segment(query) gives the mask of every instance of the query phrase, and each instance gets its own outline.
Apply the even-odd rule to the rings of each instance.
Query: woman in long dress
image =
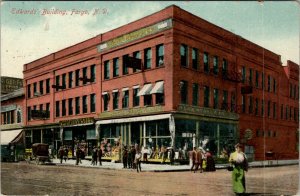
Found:
[[[230,156],[229,161],[231,165],[233,165],[232,177],[233,189],[234,193],[237,195],[244,194],[246,191],[245,172],[246,171],[248,171],[248,164],[247,159],[245,155],[242,151],[241,146],[240,144],[236,144],[235,147],[235,152],[231,153]]]

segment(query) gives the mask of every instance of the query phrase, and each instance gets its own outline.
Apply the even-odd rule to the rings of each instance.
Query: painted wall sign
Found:
[[[1,90],[2,94],[4,93],[8,93],[21,88],[23,87],[23,80],[19,78],[7,77],[3,77],[5,76],[1,77]]]
[[[170,28],[172,27],[172,19],[168,19],[164,21],[151,26],[140,29],[126,34],[110,40],[106,42],[99,45],[98,48],[98,52],[102,52],[102,51],[110,49],[127,43],[144,37]]]
[[[87,124],[94,123],[94,118],[93,118],[89,117],[91,118],[86,118],[74,119],[61,121],[59,122],[61,127],[71,126],[83,124]]]

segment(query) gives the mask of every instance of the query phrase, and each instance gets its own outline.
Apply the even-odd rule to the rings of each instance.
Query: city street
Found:
[[[139,173],[129,169],[108,169],[80,167],[61,165],[37,165],[22,162],[18,163],[1,163],[1,193],[5,195],[102,195],[233,195],[231,187],[231,173],[224,169],[217,170],[216,172],[193,173],[189,172],[143,172]],[[263,168],[250,168],[246,176],[247,191],[248,195],[296,195],[298,187],[299,173],[298,165],[287,166]]]

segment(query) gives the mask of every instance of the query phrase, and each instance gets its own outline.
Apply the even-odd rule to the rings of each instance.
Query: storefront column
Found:
[[[60,127],[60,133],[61,145],[63,145],[63,127]]]
[[[219,158],[220,152],[220,125],[218,122],[217,127],[217,155]]]
[[[199,126],[200,122],[198,121],[196,121],[196,137],[195,135],[196,143],[196,147],[199,147],[199,143],[200,133],[199,127],[201,126]]]
[[[43,129],[39,130],[41,131],[41,143],[43,143]]]
[[[143,127],[145,126],[145,122],[142,124],[140,124],[140,131],[139,129],[140,133],[140,145],[142,142],[142,138],[146,136],[143,136]]]
[[[129,130],[128,137],[129,135],[128,141],[128,145],[132,144],[131,143],[131,131],[132,133],[131,127],[131,123],[129,123],[129,127],[128,132]]]
[[[97,146],[100,146],[100,142],[101,143],[99,139],[100,133],[100,124],[96,124],[95,129],[95,133],[96,131],[95,135],[96,134]]]
[[[175,148],[175,122],[174,117],[172,114],[169,119],[169,128],[171,139],[171,145],[173,148],[174,150]]]
[[[141,135],[144,139],[143,142],[143,146],[146,147],[146,122],[143,122],[144,129],[143,130],[143,136]]]

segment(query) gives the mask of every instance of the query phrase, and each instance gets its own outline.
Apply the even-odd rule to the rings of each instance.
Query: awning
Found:
[[[109,93],[107,92],[102,92],[102,95],[107,95]]]
[[[130,89],[127,87],[125,88],[123,88],[122,91],[128,91]]]
[[[149,95],[151,90],[152,85],[150,82],[149,84],[145,84],[141,90],[142,91],[138,91],[140,92],[136,95],[139,96]]]
[[[171,116],[171,114],[163,114],[161,115],[144,116],[140,117],[124,118],[117,119],[103,120],[98,121],[95,123],[99,125],[103,124],[106,124],[121,123],[135,122],[144,121],[150,121],[164,119],[169,119]]]
[[[8,145],[10,143],[15,143],[19,141],[19,140],[22,136],[22,129],[18,129],[20,130],[13,130],[5,131],[1,131],[1,145]]]
[[[155,86],[153,88],[150,93],[150,94],[163,93],[164,91],[164,81],[158,81],[160,82],[156,82]]]

